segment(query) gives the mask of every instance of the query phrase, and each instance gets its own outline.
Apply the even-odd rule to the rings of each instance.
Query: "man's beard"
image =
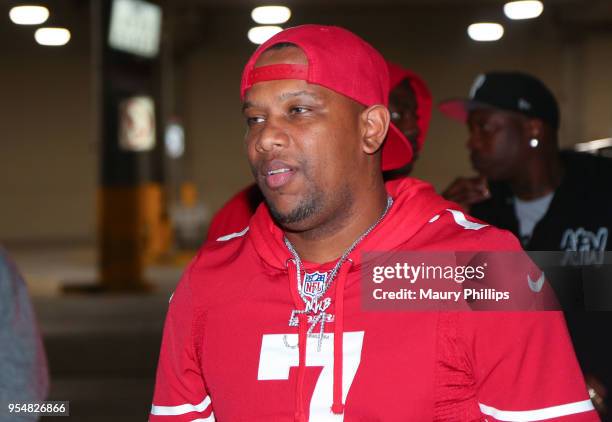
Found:
[[[306,193],[297,205],[290,211],[286,213],[280,212],[266,196],[265,193],[266,189],[262,182],[258,177],[259,173],[256,166],[251,163],[251,170],[263,194],[265,202],[271,215],[276,223],[283,227],[301,222],[306,220],[320,211],[325,200],[322,192],[311,185]],[[307,179],[309,179],[308,167],[305,161],[300,161],[299,163]]]
[[[314,215],[320,210],[323,199],[321,193],[315,192],[302,199],[295,208],[287,213],[282,213],[274,207],[274,204],[270,201],[266,200],[266,203],[273,218],[279,225],[284,226],[301,222],[309,218]]]

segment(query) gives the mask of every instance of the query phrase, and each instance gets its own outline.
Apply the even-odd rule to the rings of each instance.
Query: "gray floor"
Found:
[[[146,421],[151,400],[161,335],[168,299],[182,272],[182,267],[158,266],[147,269],[146,278],[156,286],[154,293],[143,295],[74,294],[60,294],[60,286],[73,283],[94,283],[96,279],[96,257],[93,248],[70,248],[8,249],[27,281],[46,347],[51,376],[51,390],[49,400],[65,400],[70,402],[70,417],[61,419],[46,417],[41,420],[108,421]]]

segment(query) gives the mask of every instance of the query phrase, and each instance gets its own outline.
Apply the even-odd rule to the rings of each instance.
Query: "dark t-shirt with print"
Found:
[[[561,185],[555,192],[549,208],[543,218],[537,223],[529,240],[524,246],[526,250],[549,251],[558,251],[575,250],[579,251],[612,250],[612,242],[608,240],[608,235],[612,229],[612,159],[588,154],[565,151],[560,153],[564,169],[564,174]],[[472,215],[498,227],[509,230],[519,237],[518,222],[514,210],[514,195],[506,183],[490,183],[491,199],[475,205],[470,209]]]

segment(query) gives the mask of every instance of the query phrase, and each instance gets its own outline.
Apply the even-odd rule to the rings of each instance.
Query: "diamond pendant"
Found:
[[[322,343],[324,336],[325,323],[334,321],[334,316],[326,312],[331,304],[331,299],[327,298],[320,302],[319,303],[318,298],[314,298],[313,300],[306,302],[306,309],[302,310],[293,310],[290,317],[289,322],[290,327],[299,327],[299,314],[308,314],[308,321],[309,327],[307,332],[307,336],[313,335],[314,330],[320,323],[320,330],[316,335],[318,339],[317,351],[321,352]]]
[[[289,327],[297,327],[299,326],[299,322],[298,315],[303,314],[307,311],[303,310],[293,310],[291,313],[291,315],[289,321]]]

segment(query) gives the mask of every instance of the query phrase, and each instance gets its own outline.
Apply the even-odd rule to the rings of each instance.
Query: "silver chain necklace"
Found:
[[[318,337],[318,351],[320,351],[324,334],[325,323],[332,321],[333,315],[329,314],[325,312],[331,303],[331,299],[327,298],[321,304],[318,300],[325,295],[338,273],[343,263],[347,260],[348,256],[365,237],[381,222],[388,212],[393,203],[393,199],[388,195],[386,206],[380,217],[346,249],[333,268],[323,286],[322,290],[311,299],[305,296],[303,289],[301,278],[302,268],[302,262],[297,252],[285,235],[284,240],[285,244],[292,255],[296,265],[297,279],[297,287],[298,293],[306,305],[304,310],[293,310],[289,320],[289,326],[294,327],[298,326],[299,322],[297,315],[313,313],[309,317],[310,326],[306,335],[311,335],[316,325],[320,323],[320,329]],[[285,338],[285,346],[294,348],[297,346],[289,346]]]

